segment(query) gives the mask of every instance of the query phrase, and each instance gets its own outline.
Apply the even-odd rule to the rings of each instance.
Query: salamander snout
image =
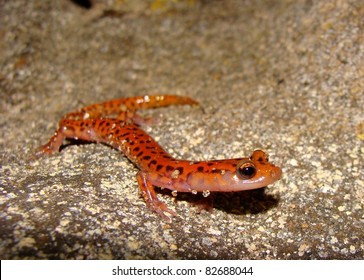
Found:
[[[256,169],[256,173],[253,175],[257,178],[254,178],[261,181],[261,182],[265,182],[267,184],[271,184],[276,181],[280,179],[282,175],[282,171],[281,168],[269,162],[269,158],[268,154],[260,150],[255,150],[252,155],[251,154],[250,160],[254,165]]]

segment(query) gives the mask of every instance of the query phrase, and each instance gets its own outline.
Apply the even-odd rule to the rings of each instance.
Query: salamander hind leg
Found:
[[[154,118],[150,117],[145,117],[135,112],[130,111],[126,111],[121,113],[115,118],[118,120],[126,122],[131,122],[136,124],[140,126],[148,126],[156,124],[157,122]]]
[[[82,121],[76,120],[63,119],[60,123],[59,127],[54,134],[46,144],[38,148],[38,149],[35,153],[35,158],[38,158],[44,155],[50,155],[58,152],[65,139],[70,139],[90,141],[96,141],[99,139],[98,135],[94,132],[94,127],[97,120],[86,120]]]
[[[65,135],[63,134],[61,129],[58,129],[50,139],[47,143],[39,147],[35,152],[33,157],[31,158],[39,158],[44,155],[49,155],[59,152],[60,147],[62,144],[65,138]]]
[[[171,220],[164,212],[168,213],[174,216],[177,214],[173,211],[174,210],[169,209],[167,205],[163,202],[159,200],[153,186],[150,181],[148,181],[146,172],[140,171],[137,174],[137,179],[141,193],[148,206],[151,208],[164,219],[170,222]]]

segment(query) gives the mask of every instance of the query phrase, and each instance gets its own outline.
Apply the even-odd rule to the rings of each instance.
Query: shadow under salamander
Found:
[[[197,207],[203,210],[212,211],[216,209],[229,213],[239,215],[252,214],[256,214],[265,212],[272,208],[277,206],[279,201],[279,197],[270,194],[266,194],[265,188],[262,188],[253,190],[237,192],[212,192],[207,198],[203,197],[201,193],[195,195],[190,193],[180,193],[175,197],[176,201],[186,201],[191,204],[191,207]],[[163,190],[156,188],[157,192],[168,196],[172,196],[170,190]]]

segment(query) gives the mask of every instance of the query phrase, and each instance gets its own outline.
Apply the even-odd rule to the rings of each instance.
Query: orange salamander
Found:
[[[201,191],[205,197],[211,192],[233,192],[260,188],[271,184],[280,179],[282,173],[280,168],[269,162],[267,154],[260,150],[255,150],[250,157],[220,160],[200,161],[181,160],[174,158],[163,149],[154,139],[141,129],[140,125],[148,123],[148,119],[142,117],[135,112],[142,109],[161,107],[172,105],[197,105],[198,103],[192,99],[187,97],[171,95],[151,95],[117,99],[85,107],[78,111],[65,115],[59,123],[59,127],[51,139],[37,151],[36,155],[51,154],[59,151],[64,139],[74,139],[107,144],[122,152],[139,169],[136,176],[141,193],[148,206],[164,218],[170,220],[166,213],[177,215],[174,211],[170,210],[165,203],[159,200],[153,186],[170,189],[174,195],[178,192],[189,192],[193,194]]]

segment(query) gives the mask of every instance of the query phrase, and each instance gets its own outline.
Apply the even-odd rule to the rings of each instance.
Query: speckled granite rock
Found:
[[[364,259],[363,207],[364,201],[364,8],[363,1],[182,1],[99,1],[87,10],[69,1],[19,0],[0,3],[1,188],[0,207],[0,258],[5,259],[333,259]],[[263,190],[214,196],[214,211],[206,211],[190,204],[192,198],[188,195],[173,197],[168,192],[159,194],[178,214],[171,223],[167,223],[147,209],[138,192],[133,165],[116,151],[102,145],[70,145],[53,157],[31,160],[32,153],[51,136],[61,115],[83,106],[117,97],[156,93],[185,94],[199,100],[204,110],[185,107],[176,107],[147,112],[160,120],[158,124],[146,130],[174,156],[194,160],[243,156],[258,148],[270,153],[272,161],[282,166],[284,175],[281,181]]]

